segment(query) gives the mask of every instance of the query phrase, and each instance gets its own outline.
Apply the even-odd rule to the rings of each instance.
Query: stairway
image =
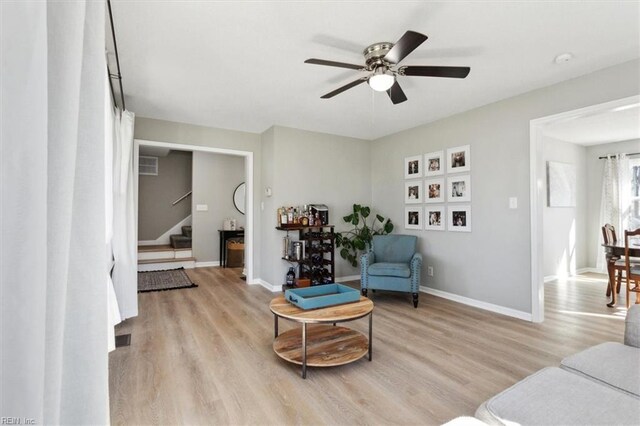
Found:
[[[195,259],[192,254],[192,233],[191,226],[182,226],[182,234],[170,235],[171,244],[161,245],[152,245],[138,246],[138,272],[146,271],[167,270],[180,268],[191,269],[195,267]]]
[[[171,246],[175,249],[179,249],[190,248],[192,247],[192,226],[182,226],[182,234],[175,234],[170,236],[170,242]]]

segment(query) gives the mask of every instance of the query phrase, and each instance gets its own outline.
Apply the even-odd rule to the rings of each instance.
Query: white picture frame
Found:
[[[471,202],[471,180],[470,175],[459,175],[455,176],[449,176],[447,179],[447,202]]]
[[[405,229],[414,230],[423,230],[423,206],[410,206],[405,208],[405,216],[404,214]]]
[[[405,179],[411,179],[423,177],[423,159],[421,155],[416,155],[418,156],[405,157],[404,162],[404,175]]]
[[[437,178],[433,179],[425,179],[424,184],[424,203],[443,203],[445,200],[445,194],[447,190],[445,186],[445,182],[444,178]]]
[[[405,181],[404,190],[404,196],[406,204],[417,204],[422,203],[423,195],[423,180],[413,180],[411,181]]]
[[[447,226],[449,231],[456,232],[471,232],[471,205],[454,205],[448,207],[447,218],[448,216],[448,222]]]
[[[470,145],[465,145],[447,149],[447,174],[455,173],[468,172],[471,170],[471,166]]]
[[[445,167],[444,160],[444,151],[442,150],[424,154],[424,176],[426,177],[443,175]]]
[[[425,206],[424,221],[424,226],[425,230],[442,231],[446,231],[446,224],[447,220],[446,215],[446,210],[445,206],[435,206],[429,205]]]
[[[576,167],[574,164],[550,161],[547,161],[547,201],[548,207],[576,207]]]

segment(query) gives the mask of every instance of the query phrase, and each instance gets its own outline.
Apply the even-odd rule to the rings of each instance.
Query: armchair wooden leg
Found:
[[[417,308],[418,304],[419,294],[417,293],[412,293],[413,302],[414,306],[414,308]]]
[[[362,295],[365,297],[367,297],[368,291],[368,289],[367,288],[363,288],[361,291]]]

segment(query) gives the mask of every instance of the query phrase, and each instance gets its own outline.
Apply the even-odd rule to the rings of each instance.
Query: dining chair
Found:
[[[616,287],[615,288],[616,293],[620,294],[622,279],[623,281],[622,273],[626,270],[625,259],[616,259],[614,265],[615,274],[613,283],[611,283],[611,286],[607,286],[606,295],[608,298],[611,294],[612,288]],[[613,225],[606,223],[602,228],[602,232],[604,240],[604,245],[611,245],[617,243],[617,238],[615,228]]]
[[[630,237],[640,236],[640,228],[633,231],[625,231],[625,260],[626,286],[626,306],[628,310],[630,306],[630,293],[635,293],[636,297],[635,304],[640,303],[640,264],[635,264],[631,263],[629,249],[631,244],[640,244],[640,240],[630,243]]]

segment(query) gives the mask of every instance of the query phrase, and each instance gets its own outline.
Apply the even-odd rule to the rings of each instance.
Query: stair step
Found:
[[[139,245],[138,248],[138,252],[148,252],[167,251],[171,251],[175,249],[168,244],[164,244],[166,245]]]
[[[138,260],[168,259],[181,259],[188,258],[193,256],[192,249],[188,248],[174,249],[172,248],[168,250],[158,250],[150,251],[152,250],[142,251],[138,251]]]
[[[186,225],[188,226],[182,226],[182,234],[187,237],[190,238],[192,238],[192,226]]]
[[[184,262],[191,261],[196,261],[195,257],[186,257],[188,258],[183,258],[175,259],[177,258],[165,259],[150,259],[138,260],[139,265],[143,264],[160,263]]]
[[[175,269],[180,268],[191,269],[195,268],[195,257],[188,257],[190,258],[174,259],[154,259],[142,260],[138,261],[138,271],[141,272],[147,271],[166,270]]]
[[[191,248],[192,246],[192,239],[183,235],[179,234],[175,234],[170,236],[171,246],[175,248]]]
[[[175,248],[168,244],[164,245],[148,245],[138,246],[138,252],[151,252],[172,251],[183,251],[191,249],[189,248]]]

